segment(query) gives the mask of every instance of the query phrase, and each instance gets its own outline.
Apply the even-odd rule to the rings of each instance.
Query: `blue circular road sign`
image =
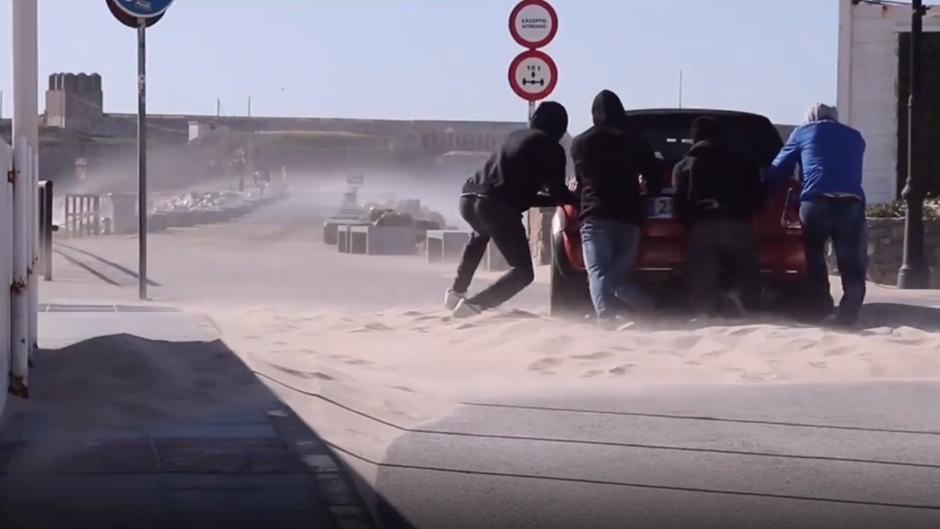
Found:
[[[131,17],[147,19],[157,17],[166,12],[173,0],[113,0],[114,5]]]

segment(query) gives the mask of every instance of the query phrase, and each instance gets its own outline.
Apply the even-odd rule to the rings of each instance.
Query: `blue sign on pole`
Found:
[[[131,17],[147,19],[157,17],[166,12],[173,0],[113,0],[114,5]]]

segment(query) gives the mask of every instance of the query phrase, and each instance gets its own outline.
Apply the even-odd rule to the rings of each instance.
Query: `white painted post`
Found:
[[[39,90],[38,21],[38,0],[26,0],[26,16],[23,22],[27,24],[28,37],[24,42],[28,71],[22,83],[28,100],[28,111],[24,117],[28,145],[32,154],[30,158],[31,164],[28,205],[30,232],[28,236],[30,250],[29,255],[29,330],[27,346],[29,350],[29,360],[32,358],[38,343],[38,271],[38,210],[39,152],[40,148],[39,131],[39,109],[38,94]]]
[[[33,257],[31,253],[30,239],[33,234],[33,223],[31,217],[36,208],[30,205],[35,195],[34,157],[38,155],[38,0],[12,0],[13,104],[13,131],[14,163],[17,174],[13,184],[13,266],[11,310],[11,393],[24,398],[28,397],[28,366],[31,346],[30,335],[29,271]]]
[[[25,137],[14,137],[14,158],[15,178],[13,184],[13,273],[11,289],[11,367],[12,378],[10,392],[24,398],[28,393],[28,363],[29,357],[28,336],[29,332],[28,273],[29,264],[28,245],[28,191],[31,152],[26,144]]]
[[[12,185],[7,182],[7,176],[13,168],[13,150],[4,141],[0,140],[0,173],[3,177],[0,186],[0,285],[10,285],[12,278],[12,226],[13,222],[12,209]],[[1,376],[10,372],[11,320],[11,298],[9,288],[3,288],[0,292],[0,378],[0,412],[1,414],[7,397],[9,376]]]
[[[39,266],[39,250],[38,187],[38,168],[39,164],[38,145],[31,147],[32,157],[29,206],[30,232],[29,240],[31,261],[29,279],[29,333],[28,345],[30,349],[29,358],[31,361],[38,347],[38,325],[39,277],[40,273]]]

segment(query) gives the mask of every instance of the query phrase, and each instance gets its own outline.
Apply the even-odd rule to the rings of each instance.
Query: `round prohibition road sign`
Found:
[[[546,0],[523,0],[512,10],[509,21],[509,28],[512,38],[520,45],[529,49],[538,49],[546,46],[555,38],[558,28],[558,16],[553,7]]]
[[[508,76],[510,85],[514,92],[521,98],[528,101],[536,101],[544,99],[550,95],[556,87],[558,76],[557,66],[547,54],[537,50],[526,50],[517,56],[511,63]]]

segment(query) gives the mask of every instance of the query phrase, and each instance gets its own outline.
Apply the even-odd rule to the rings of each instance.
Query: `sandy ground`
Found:
[[[860,330],[842,331],[775,320],[691,322],[669,318],[632,322],[613,332],[547,317],[547,268],[538,270],[536,282],[500,311],[457,322],[439,308],[454,265],[428,265],[419,257],[344,256],[318,242],[321,228],[311,192],[299,192],[295,199],[232,224],[154,234],[150,238],[150,297],[207,316],[203,332],[232,350],[195,344],[172,351],[134,337],[147,337],[146,329],[115,329],[117,346],[140,353],[116,362],[90,345],[72,359],[61,358],[61,377],[49,376],[42,390],[57,402],[70,401],[103,411],[75,417],[83,423],[138,416],[145,422],[189,414],[204,416],[231,404],[250,405],[265,393],[248,382],[256,377],[324,439],[343,451],[364,482],[389,494],[418,487],[415,498],[399,500],[415,512],[439,513],[433,505],[456,501],[473,515],[514,493],[530,495],[533,481],[559,462],[556,475],[599,479],[616,461],[641,464],[649,460],[647,452],[630,457],[590,445],[606,435],[618,439],[643,430],[626,419],[545,416],[521,409],[503,421],[506,412],[471,404],[551,398],[556,407],[581,409],[585,395],[594,395],[607,407],[643,396],[659,404],[669,392],[687,395],[704,386],[734,394],[706,415],[718,417],[736,412],[728,402],[751,405],[747,419],[782,410],[805,421],[807,403],[765,404],[765,393],[790,389],[802,395],[834,384],[940,380],[940,292],[907,292],[871,285]],[[132,237],[73,240],[57,246],[55,282],[42,284],[42,300],[87,298],[130,300],[136,297],[136,240]],[[768,476],[774,487],[803,481],[815,462],[777,479],[786,461],[763,467],[747,459],[736,467],[724,460],[683,463],[671,452],[652,471],[651,476],[675,463],[675,481],[722,471]],[[863,388],[839,397],[820,397],[820,404],[839,406],[814,413],[828,421],[857,423],[859,395],[875,391]],[[613,505],[627,504],[618,489],[595,490],[581,483],[539,495],[562,506],[579,497],[603,498]],[[494,467],[529,475],[529,481],[467,481],[466,472],[479,468],[486,457]],[[796,431],[790,438],[768,433],[773,453],[811,449],[820,442]],[[493,439],[483,436],[515,429],[519,435],[536,435],[541,427],[547,437],[584,439],[582,444]],[[454,482],[420,481],[406,466],[456,467]],[[426,432],[443,421],[460,421],[473,411],[483,418],[463,426],[466,440]],[[648,432],[652,444],[684,444],[688,431],[672,426]],[[757,435],[748,431],[729,434],[720,423],[699,437],[733,443]],[[925,454],[920,445],[878,444],[886,452]],[[844,484],[808,481],[812,494],[840,487],[853,492],[847,476]],[[900,473],[883,489],[872,485],[876,495],[905,483],[921,484]],[[78,381],[93,378],[103,368],[100,390],[85,390]],[[247,378],[225,365],[234,358],[254,372]],[[892,388],[880,401],[898,402],[911,392]],[[899,414],[875,410],[877,428]],[[636,468],[623,468],[619,481],[635,482]],[[919,425],[930,410],[914,409],[910,422]],[[475,290],[497,275],[481,271]],[[206,405],[187,408],[186,399],[198,399]],[[743,481],[731,489],[752,490]],[[154,373],[146,381],[133,373]],[[704,500],[701,513],[714,508]],[[119,393],[127,404],[115,405]]]
[[[559,321],[537,312],[501,311],[466,320],[454,320],[445,311],[391,310],[371,313],[309,312],[283,312],[267,308],[242,311],[213,311],[212,317],[230,346],[249,352],[259,362],[288,378],[319,379],[323,385],[365,383],[457,399],[482,391],[497,396],[543,385],[593,388],[638,383],[733,383],[854,382],[874,380],[940,380],[940,334],[916,328],[916,322],[903,326],[874,326],[851,332],[770,321],[693,323],[665,320],[626,323],[615,332]]]
[[[546,317],[547,266],[538,270],[536,282],[505,309],[464,321],[455,321],[438,308],[454,265],[429,265],[417,257],[390,258],[340,255],[319,242],[321,212],[310,206],[317,193],[300,188],[291,200],[237,223],[151,235],[150,244],[151,298],[178,304],[211,316],[222,339],[261,373],[292,386],[301,385],[315,393],[332,392],[361,401],[367,393],[375,397],[362,405],[387,411],[413,404],[415,421],[428,420],[469,396],[495,396],[547,387],[608,388],[614,391],[626,384],[689,383],[748,384],[890,380],[934,380],[940,378],[938,310],[914,305],[940,306],[940,295],[934,292],[909,293],[872,285],[861,331],[840,331],[776,320],[739,322],[715,321],[695,324],[669,319],[633,322],[614,332]],[[133,237],[71,240],[57,246],[57,281],[43,285],[44,299],[86,297],[129,299],[136,295],[136,241]],[[480,283],[494,279],[497,274],[480,272]]]

